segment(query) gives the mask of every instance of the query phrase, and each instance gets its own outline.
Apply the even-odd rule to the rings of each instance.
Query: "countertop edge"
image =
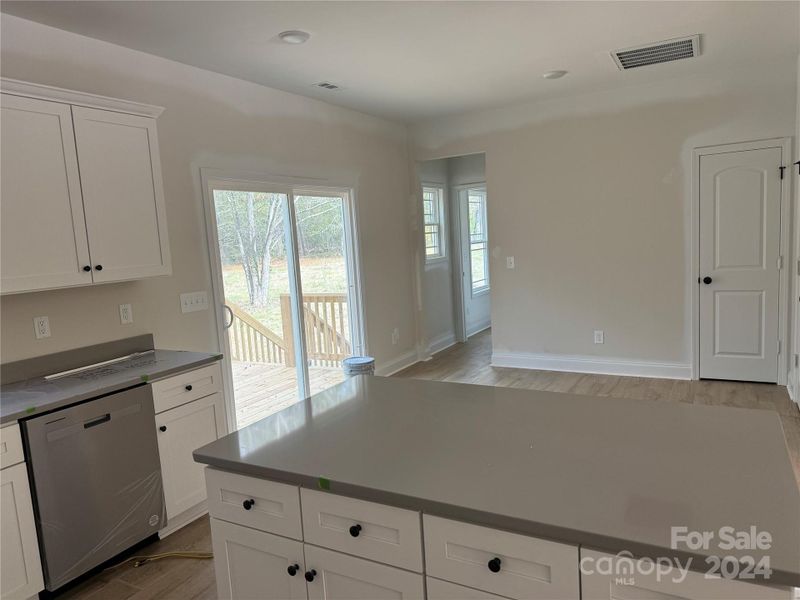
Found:
[[[599,551],[613,553],[628,551],[636,558],[649,557],[653,559],[666,556],[679,559],[683,562],[692,558],[690,571],[704,572],[708,569],[696,568],[695,564],[698,560],[705,566],[706,555],[650,545],[628,540],[492,513],[464,507],[326,479],[327,488],[323,490],[331,493],[416,511],[435,516],[568,544],[576,545]],[[298,486],[314,490],[320,490],[319,477],[312,476],[222,459],[194,451],[194,461],[216,469]],[[763,585],[800,587],[800,568],[797,573],[774,569],[769,580],[753,580],[746,583]]]
[[[217,353],[206,356],[185,364],[160,371],[155,375],[144,380],[140,376],[118,383],[104,386],[100,385],[94,390],[59,400],[47,405],[45,409],[32,412],[20,411],[0,416],[0,427],[5,427],[26,418],[37,416],[100,396],[104,396],[137,385],[151,383],[184,372],[212,364],[222,359],[223,355]]]

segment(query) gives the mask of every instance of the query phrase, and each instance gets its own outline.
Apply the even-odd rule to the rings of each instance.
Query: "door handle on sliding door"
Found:
[[[226,323],[224,321],[223,325],[224,329],[229,329],[233,324],[234,318],[234,314],[232,310],[228,305],[224,304],[223,303],[223,308],[225,311],[226,309],[229,314],[230,318],[230,322]]]

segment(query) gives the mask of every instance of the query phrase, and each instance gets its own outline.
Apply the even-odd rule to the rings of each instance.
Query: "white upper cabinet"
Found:
[[[83,201],[95,282],[119,281],[168,274],[170,270],[170,261],[155,119],[75,106],[72,108],[83,195]]]
[[[2,94],[1,103],[0,134],[1,150],[0,255],[3,293],[87,284],[92,283],[92,272],[83,270],[90,262],[70,105]]]
[[[155,118],[161,111],[156,107],[3,79],[2,110],[2,242],[1,293],[12,293],[136,279],[171,274],[171,265]]]

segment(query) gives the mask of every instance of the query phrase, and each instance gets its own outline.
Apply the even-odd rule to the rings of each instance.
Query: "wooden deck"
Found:
[[[275,364],[232,361],[237,427],[241,428],[287,407],[298,400],[296,368]],[[309,366],[309,374],[312,394],[319,392],[343,381],[344,377],[341,367],[325,367]]]

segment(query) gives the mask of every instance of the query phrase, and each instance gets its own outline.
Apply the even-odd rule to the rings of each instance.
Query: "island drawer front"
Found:
[[[301,492],[303,525],[305,542],[341,551],[421,573],[423,569],[420,514],[416,512],[303,488]],[[355,536],[351,534],[351,528],[358,528]]]
[[[270,481],[217,470],[207,467],[205,470],[208,508],[212,517],[302,541],[302,530],[300,512],[299,492],[297,487]]]
[[[427,596],[427,600],[504,600],[503,596],[498,596],[490,593],[436,579],[431,577],[426,577]]]
[[[222,391],[221,372],[219,361],[214,364],[159,380],[152,383],[155,412],[159,413],[194,400]]]
[[[573,600],[579,597],[578,547],[445,519],[424,515],[426,573],[442,580],[454,582],[510,598],[530,600]],[[489,563],[497,559],[499,570],[492,572]]]
[[[24,461],[24,453],[19,424],[15,423],[4,427],[0,430],[0,468],[5,468],[20,463]]]
[[[792,589],[758,585],[743,581],[706,578],[705,573],[691,571],[682,575],[676,567],[669,573],[658,576],[653,572],[652,563],[645,563],[643,570],[632,566],[630,559],[596,551],[581,549],[581,570],[582,600],[639,600],[643,598],[659,600],[792,600]],[[598,559],[605,559],[605,563],[597,564]],[[685,566],[685,560],[681,560],[681,565]],[[633,561],[634,566],[641,561]]]

